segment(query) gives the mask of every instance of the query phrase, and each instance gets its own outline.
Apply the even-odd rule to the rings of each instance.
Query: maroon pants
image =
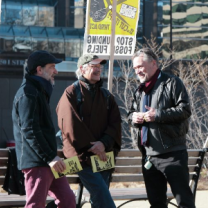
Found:
[[[33,167],[35,168],[25,169],[21,171],[24,173],[25,180],[26,198],[26,203],[25,208],[45,208],[46,199],[47,195],[53,197],[58,208],[76,208],[75,196],[72,190],[71,190],[67,180],[66,177],[62,177],[58,179],[55,179],[49,167]]]

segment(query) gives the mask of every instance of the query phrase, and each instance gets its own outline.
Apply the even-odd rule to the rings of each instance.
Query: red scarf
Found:
[[[144,91],[146,95],[151,89],[152,89],[156,82],[159,74],[160,72],[160,71],[158,68],[157,70],[150,80],[147,82],[140,84],[139,89],[139,91]]]

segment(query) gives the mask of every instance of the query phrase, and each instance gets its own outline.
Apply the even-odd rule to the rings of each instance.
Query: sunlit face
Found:
[[[157,69],[156,61],[154,60],[147,62],[149,61],[144,60],[144,57],[142,53],[139,57],[135,57],[133,60],[133,67],[138,78],[140,82],[140,83],[144,83],[150,80],[155,73]]]
[[[101,65],[99,64],[88,64],[84,69],[82,66],[81,70],[83,77],[84,77],[92,84],[94,84],[100,80],[101,73],[102,69],[101,71]]]
[[[46,80],[50,81],[50,82],[53,86],[55,83],[54,76],[58,74],[58,72],[55,67],[55,64],[51,63],[52,64],[48,64],[43,67],[42,68],[42,72],[40,76],[46,79]]]

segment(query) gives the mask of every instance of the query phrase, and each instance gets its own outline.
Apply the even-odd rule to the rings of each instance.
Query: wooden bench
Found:
[[[116,160],[116,166],[115,171],[112,176],[111,182],[117,183],[132,182],[143,182],[143,178],[141,164],[142,159],[141,154],[139,150],[126,149],[122,149],[119,154]],[[190,176],[190,184],[192,191],[195,197],[199,177],[203,162],[207,149],[206,148],[202,149],[188,149],[189,160],[188,160]],[[119,188],[117,189],[110,189],[110,191],[114,200],[123,200],[127,201],[117,207],[118,208],[132,201],[139,200],[147,200],[147,196],[145,188]],[[85,190],[80,182],[79,178],[76,174],[74,175],[68,175],[67,178],[70,184],[77,184],[80,186],[76,192],[76,198],[77,208],[83,207],[83,204],[89,201],[89,193]],[[0,193],[0,207],[19,207],[24,206],[25,202],[25,196],[14,195],[14,194],[9,195],[6,193]],[[7,167],[8,155],[8,149],[0,149],[0,185],[3,185],[6,171]],[[169,204],[171,201],[174,197],[169,189],[167,195]],[[62,157],[64,156],[61,150],[58,150],[58,155]],[[53,199],[47,198],[46,204]]]
[[[111,182],[117,183],[124,182],[122,183],[129,182],[144,182],[142,171],[142,161],[141,152],[138,150],[122,149],[119,154],[117,158],[115,171],[112,176]],[[208,150],[206,147],[202,149],[189,149],[188,152],[189,157],[188,162],[189,171],[190,177],[190,186],[195,198],[199,178],[205,155]],[[110,189],[111,195],[114,200],[124,200],[125,202],[116,207],[119,208],[130,202],[138,200],[148,200],[147,195],[145,188],[141,188],[118,188],[114,189],[114,188]],[[170,189],[168,189],[167,194],[167,202],[177,207],[177,205],[171,202],[174,197]],[[86,198],[87,194],[84,190],[84,195]],[[83,200],[81,204],[84,204]]]

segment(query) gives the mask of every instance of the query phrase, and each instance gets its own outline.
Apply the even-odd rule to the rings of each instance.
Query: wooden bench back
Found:
[[[142,168],[142,160],[141,153],[139,150],[127,149],[122,149],[119,153],[116,159],[116,165],[115,170],[112,176],[112,182],[134,182],[143,181]],[[188,152],[189,158],[188,162],[189,166],[190,178],[191,181],[195,180],[199,176],[205,153],[204,154],[204,150],[200,149],[189,149]],[[6,172],[8,159],[8,149],[0,149],[0,185],[4,185],[3,184]],[[79,181],[78,177],[75,173],[74,175],[69,175],[67,176],[69,183],[79,183]],[[58,149],[58,154],[60,157],[64,157],[62,151]]]
[[[0,185],[3,185],[6,172],[7,168],[8,156],[8,149],[0,149]]]

